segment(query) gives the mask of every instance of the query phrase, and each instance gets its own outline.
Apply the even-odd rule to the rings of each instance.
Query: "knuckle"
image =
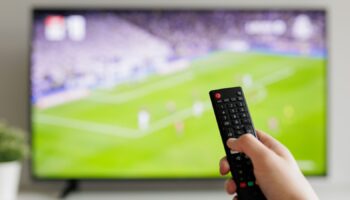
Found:
[[[250,143],[254,138],[255,140],[254,136],[253,136],[250,134],[246,134],[242,135],[239,139],[241,144],[242,143],[244,145]]]

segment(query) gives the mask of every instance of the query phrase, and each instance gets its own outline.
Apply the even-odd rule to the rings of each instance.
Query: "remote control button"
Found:
[[[228,113],[224,110],[222,110],[221,113],[222,115],[226,115]]]
[[[240,115],[242,118],[246,118],[247,116],[247,114],[246,113],[241,113]]]
[[[242,182],[239,184],[240,188],[244,188],[248,186],[247,185],[245,182]]]
[[[239,130],[240,130],[241,126],[240,125],[236,125],[235,124],[234,129]]]
[[[235,125],[239,125],[240,123],[241,122],[237,119],[235,120],[233,120],[233,122]]]
[[[243,107],[245,105],[241,102],[237,102],[236,105],[238,107]]]
[[[214,96],[216,99],[220,99],[221,98],[221,94],[219,93],[215,93]]]
[[[236,156],[235,159],[237,161],[241,161],[242,160],[242,156],[240,154]]]
[[[246,184],[250,187],[254,186],[254,182],[252,181],[250,181]]]
[[[230,138],[232,138],[234,136],[232,128],[229,128],[224,132],[228,134],[226,135]]]
[[[237,114],[233,114],[230,116],[234,119],[237,119],[238,118]]]
[[[220,99],[221,100],[217,100],[217,103],[221,103],[224,102]]]
[[[236,133],[239,137],[241,135],[245,133],[241,130],[237,130]]]
[[[243,96],[242,98],[241,96],[237,98],[239,101],[243,101]]]
[[[238,100],[234,97],[229,99],[233,102],[237,101]]]
[[[246,110],[242,107],[241,106],[238,110],[241,112],[244,112]]]
[[[245,133],[249,133],[254,134],[254,131],[250,126],[246,126],[244,127]]]
[[[242,95],[242,92],[241,91],[237,91],[236,94],[240,96]]]
[[[232,113],[236,113],[236,110],[233,108],[228,110],[230,111],[228,112]]]
[[[222,115],[222,120],[225,121],[229,120],[228,119],[228,118],[225,114],[223,117]]]
[[[218,107],[220,109],[225,109],[225,105],[221,104],[219,104]]]
[[[225,126],[230,126],[232,124],[228,121],[224,121],[223,124]]]
[[[228,102],[230,101],[229,98],[225,98],[223,101],[227,103]]]
[[[234,104],[232,103],[228,103],[227,106],[229,108],[233,108],[234,106]]]

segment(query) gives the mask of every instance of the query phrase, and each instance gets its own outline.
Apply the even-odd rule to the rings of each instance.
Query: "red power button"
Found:
[[[219,93],[215,93],[214,95],[216,99],[220,99],[221,98],[221,94]]]
[[[242,182],[238,185],[240,185],[240,188],[244,188],[248,185],[244,182]]]

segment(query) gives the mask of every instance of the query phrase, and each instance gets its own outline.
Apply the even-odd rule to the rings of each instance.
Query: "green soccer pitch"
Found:
[[[255,127],[267,132],[287,146],[296,158],[305,175],[322,175],[326,173],[326,85],[325,66],[326,62],[324,58],[316,58],[255,53],[216,52],[204,57],[194,60],[186,70],[166,75],[155,75],[146,79],[112,88],[92,91],[88,97],[45,109],[38,109],[33,106],[32,118],[34,175],[43,178],[150,178],[219,178],[218,167],[219,159],[225,154],[209,99],[208,92],[213,89],[237,86],[243,86]],[[146,110],[150,118],[147,129],[140,129],[138,123],[138,114],[142,110]],[[195,115],[193,110],[195,102],[199,103],[200,112]]]

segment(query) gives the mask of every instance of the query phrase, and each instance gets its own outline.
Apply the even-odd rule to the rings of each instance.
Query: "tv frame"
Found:
[[[232,6],[224,7],[217,6],[213,7],[190,6],[192,7],[170,6],[118,6],[114,5],[110,7],[102,6],[103,7],[95,6],[91,7],[85,6],[71,6],[67,7],[61,6],[51,6],[34,6],[30,8],[30,17],[29,24],[27,66],[28,99],[27,103],[28,109],[28,125],[29,135],[30,151],[33,152],[34,148],[33,138],[32,115],[32,101],[31,103],[32,89],[31,73],[32,65],[31,54],[33,50],[32,45],[32,41],[34,34],[33,26],[35,13],[42,12],[55,12],[59,13],[72,12],[99,11],[109,11],[113,12],[118,11],[153,11],[157,10],[162,11],[240,11],[294,11],[298,12],[302,11],[306,12],[311,11],[319,11],[324,13],[325,18],[325,39],[324,37],[327,58],[325,58],[324,75],[325,86],[324,90],[325,98],[324,100],[325,104],[324,114],[325,142],[324,146],[325,148],[325,173],[308,175],[306,177],[315,178],[326,178],[329,174],[329,161],[330,157],[329,150],[330,137],[329,134],[330,130],[329,125],[329,108],[330,104],[328,96],[329,92],[329,87],[330,59],[329,30],[330,24],[329,19],[329,12],[327,8],[323,6],[305,7],[300,6],[276,7],[272,6],[269,8],[260,6],[252,7],[241,6],[235,7]],[[30,156],[29,165],[30,177],[36,181],[110,181],[133,182],[150,182],[189,181],[194,182],[201,181],[216,181],[225,179],[225,177],[206,177],[202,178],[194,177],[172,177],[150,178],[87,178],[80,177],[78,178],[68,178],[64,177],[60,178],[52,178],[36,176],[34,172],[35,167],[34,156]]]

